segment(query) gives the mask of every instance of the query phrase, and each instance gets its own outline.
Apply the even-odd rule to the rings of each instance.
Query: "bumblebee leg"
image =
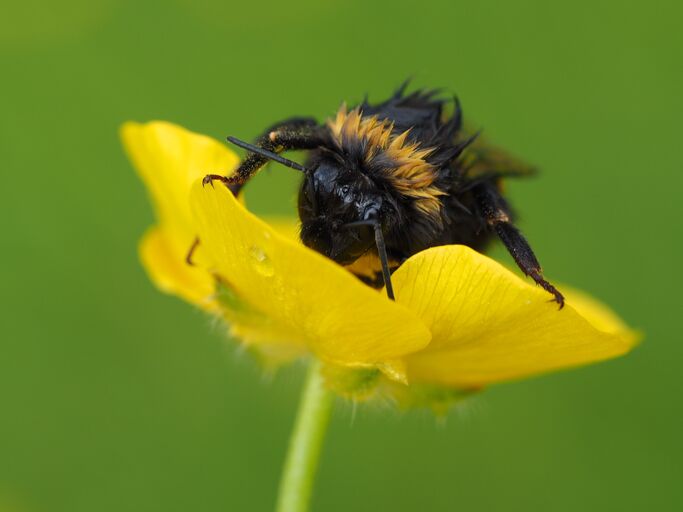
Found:
[[[312,118],[293,118],[272,126],[254,142],[258,147],[277,154],[289,150],[313,149],[323,144],[325,137],[325,130]],[[267,163],[270,159],[255,153],[248,153],[246,157],[240,164],[232,175],[228,177],[210,174],[205,177],[204,184],[211,183],[215,180],[221,181],[236,195],[252,176]]]
[[[192,266],[194,266],[193,256],[200,243],[199,237],[195,237],[186,255],[185,261],[187,265]]]
[[[475,197],[489,227],[495,231],[521,270],[545,290],[554,296],[554,300],[559,304],[560,310],[564,305],[564,297],[554,286],[543,278],[542,269],[533,251],[520,231],[512,222],[509,206],[497,189],[493,182],[477,185],[473,190]]]

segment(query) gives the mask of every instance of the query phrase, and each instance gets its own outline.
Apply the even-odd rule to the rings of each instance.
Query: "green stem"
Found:
[[[311,363],[302,394],[293,431],[290,438],[288,451],[280,483],[276,511],[281,512],[304,512],[308,510],[315,476],[325,432],[328,425],[333,403],[333,394],[325,388],[320,371],[320,363],[316,360]]]

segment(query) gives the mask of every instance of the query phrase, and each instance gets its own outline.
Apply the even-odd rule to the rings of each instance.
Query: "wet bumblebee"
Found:
[[[352,108],[341,107],[335,117],[322,124],[312,118],[296,117],[272,125],[252,145],[230,136],[229,141],[247,150],[247,155],[231,176],[206,175],[204,185],[219,179],[237,194],[253,175],[271,159],[303,173],[298,202],[302,243],[347,268],[365,282],[378,288],[386,284],[387,295],[393,299],[390,274],[412,255],[430,247],[449,244],[462,244],[482,252],[497,234],[523,272],[550,293],[562,308],[564,296],[543,277],[540,265],[529,244],[514,224],[511,210],[501,191],[501,183],[504,178],[530,175],[532,169],[463,129],[461,104],[455,97],[452,115],[445,115],[446,101],[435,91],[420,90],[407,94],[405,83],[386,101],[376,104],[365,101]],[[308,150],[308,157],[304,166],[278,155],[286,150]]]

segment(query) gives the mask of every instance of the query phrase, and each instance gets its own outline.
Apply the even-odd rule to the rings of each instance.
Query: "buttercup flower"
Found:
[[[252,214],[221,184],[202,186],[201,180],[206,173],[229,173],[239,159],[221,143],[168,123],[154,122],[146,124],[127,123],[122,129],[122,138],[129,155],[150,192],[160,223],[144,236],[139,253],[152,281],[162,290],[176,295],[227,319],[232,335],[257,350],[267,361],[280,362],[310,353],[323,362],[326,382],[339,393],[361,398],[382,390],[409,404],[439,405],[468,392],[495,383],[604,360],[627,353],[638,338],[609,308],[581,293],[562,287],[567,303],[562,311],[548,301],[548,294],[491,259],[465,246],[437,246],[412,256],[392,276],[396,301],[388,300],[384,291],[367,287],[343,267],[297,242],[295,221],[266,221]],[[184,259],[196,236],[200,241],[191,266]]]

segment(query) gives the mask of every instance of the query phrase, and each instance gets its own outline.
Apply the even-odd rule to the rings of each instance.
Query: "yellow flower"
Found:
[[[267,222],[251,214],[223,185],[202,186],[200,178],[209,173],[226,173],[235,167],[238,158],[220,143],[168,123],[156,122],[145,124],[126,123],[121,131],[125,147],[150,191],[160,223],[143,238],[140,257],[157,287],[224,316],[235,336],[271,360],[279,361],[310,353],[324,362],[327,382],[339,392],[361,398],[383,388],[408,403],[438,403],[494,383],[599,361],[627,353],[639,337],[605,306],[580,293],[563,288],[568,301],[560,312],[542,291],[489,258],[464,246],[439,246],[412,256],[393,275],[396,302],[388,300],[385,293],[365,286],[347,270],[296,241],[294,222]],[[201,240],[194,267],[187,265],[184,258],[196,235]]]

